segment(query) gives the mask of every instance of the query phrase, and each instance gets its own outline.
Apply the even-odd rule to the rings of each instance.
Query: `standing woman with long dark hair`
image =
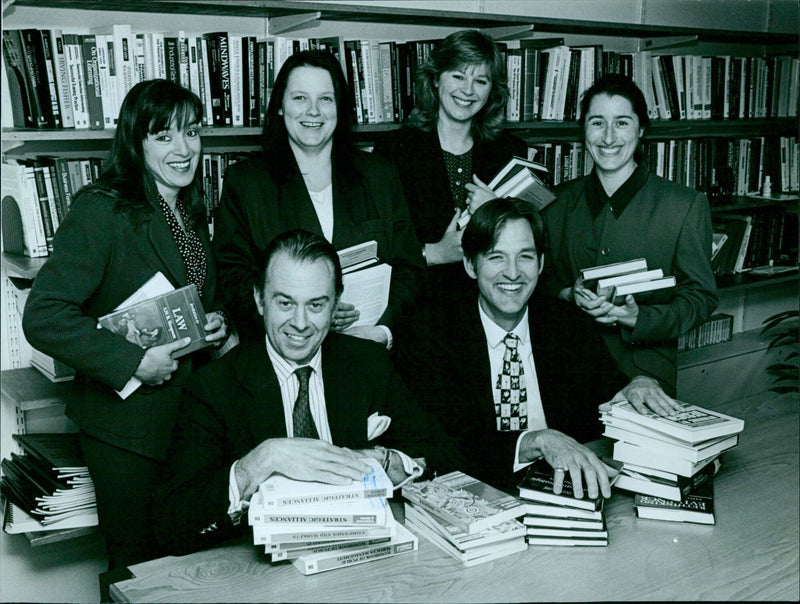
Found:
[[[462,299],[466,290],[470,300],[473,285],[463,272],[460,242],[462,231],[457,228],[457,220],[464,214],[496,196],[486,185],[513,156],[527,157],[527,147],[524,141],[504,131],[506,105],[509,97],[504,56],[492,39],[477,30],[464,30],[452,34],[437,44],[417,73],[415,81],[415,106],[405,126],[386,140],[377,142],[375,151],[393,159],[399,171],[405,195],[427,267],[428,284],[419,303],[452,305]]]
[[[355,149],[351,139],[351,110],[345,77],[336,58],[331,53],[315,50],[296,53],[287,58],[276,79],[268,109],[261,156],[232,165],[226,172],[214,242],[220,273],[220,291],[242,338],[264,338],[263,327],[252,295],[257,276],[257,259],[275,235],[300,227],[325,237],[338,250],[372,240],[377,242],[379,259],[392,267],[388,307],[374,326],[352,326],[360,312],[351,305],[340,303],[333,319],[332,329],[391,346],[394,326],[413,302],[423,270],[422,260],[397,173],[389,161]]]
[[[145,349],[110,330],[98,328],[97,318],[111,312],[159,270],[176,289],[194,282],[207,312],[206,339],[220,344],[228,333],[222,313],[213,312],[216,272],[207,230],[201,180],[197,168],[201,155],[200,126],[203,108],[196,95],[167,80],[151,80],[134,85],[123,101],[110,152],[97,183],[80,190],[55,236],[53,253],[36,276],[22,319],[25,335],[33,346],[77,370],[66,414],[79,426],[82,448],[95,487],[100,526],[106,540],[110,568],[119,568],[159,555],[151,536],[151,495],[162,471],[180,398],[181,384],[187,380],[194,364],[209,357],[201,351],[174,360],[173,355],[188,342],[180,341]],[[143,384],[124,400],[117,394],[134,377]]]

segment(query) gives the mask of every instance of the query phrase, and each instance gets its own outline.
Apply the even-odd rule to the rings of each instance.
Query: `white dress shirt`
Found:
[[[523,431],[518,438],[514,458],[514,472],[530,464],[530,462],[519,462],[519,448],[523,436],[529,432],[547,429],[547,424],[543,409],[533,355],[530,334],[527,309],[518,324],[510,332],[505,330],[493,322],[478,302],[479,315],[486,338],[488,354],[490,362],[490,373],[492,381],[492,390],[495,402],[499,401],[500,393],[495,387],[497,377],[501,371],[505,348],[504,339],[509,332],[519,337],[518,349],[524,372],[524,383],[527,393],[527,404],[525,408],[527,415],[527,430]]]

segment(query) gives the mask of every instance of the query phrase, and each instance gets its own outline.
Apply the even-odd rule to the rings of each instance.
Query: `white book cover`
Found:
[[[371,326],[376,324],[388,306],[392,268],[390,264],[381,263],[343,275],[344,290],[340,299],[344,302],[354,305],[360,313],[359,319],[351,326]]]
[[[232,126],[243,126],[243,92],[242,69],[242,36],[238,35],[228,35],[230,71],[230,88],[232,112]]]

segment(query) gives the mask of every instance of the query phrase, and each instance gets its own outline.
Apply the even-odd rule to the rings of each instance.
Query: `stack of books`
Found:
[[[525,550],[525,527],[514,519],[523,515],[524,509],[517,498],[457,470],[431,480],[408,484],[401,491],[407,502],[405,508],[405,524],[466,566],[472,566]]]
[[[387,500],[392,495],[393,485],[379,463],[368,459],[372,470],[360,481],[354,481],[348,485],[335,485],[295,480],[279,475],[271,476],[252,497],[248,514],[256,545],[264,545],[273,562],[288,560],[303,574],[313,574],[413,551],[418,547],[418,539],[395,520]]]
[[[605,426],[604,435],[616,440],[613,449],[613,460],[619,464],[620,475],[616,482],[615,487],[637,493],[635,504],[637,516],[713,524],[713,478],[721,466],[720,456],[724,452],[736,446],[744,424],[742,420],[693,405],[687,405],[680,411],[668,417],[638,413],[628,401],[606,405],[601,411],[601,420]],[[697,515],[678,514],[679,510],[690,511],[703,511],[706,515],[699,521]],[[654,508],[671,511],[669,513],[657,512]]]
[[[19,444],[25,454],[11,453],[11,458],[2,460],[2,478],[0,482],[0,492],[14,507],[9,506],[10,513],[5,517],[4,530],[10,533],[48,531],[69,528],[96,526],[98,521],[94,488],[82,455],[77,434],[16,434],[12,436]]]
[[[520,496],[525,506],[525,515],[522,521],[526,527],[526,540],[529,545],[560,546],[608,546],[608,534],[603,515],[603,497],[592,499],[586,497],[579,499],[574,497],[573,485],[568,474],[564,476],[562,491],[557,495],[553,492],[554,470],[545,459],[539,459],[528,467],[525,477],[519,486]],[[615,471],[610,468],[610,477],[614,477]]]
[[[592,289],[600,296],[604,296],[615,304],[624,304],[625,297],[630,294],[637,294],[670,288],[676,286],[676,280],[674,276],[664,276],[661,269],[648,270],[646,258],[639,258],[631,260],[581,269],[581,274],[587,288]]]

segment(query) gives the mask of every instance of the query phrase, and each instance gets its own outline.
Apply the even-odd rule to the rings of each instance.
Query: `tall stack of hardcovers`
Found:
[[[264,545],[273,562],[291,560],[294,566],[304,574],[313,574],[417,550],[418,539],[395,520],[387,499],[392,496],[393,488],[391,481],[378,463],[370,459],[371,471],[364,479],[344,486],[294,480],[278,475],[271,476],[252,497],[248,514],[256,545]]]
[[[405,508],[407,526],[467,566],[472,566],[515,553],[526,549],[524,526],[515,519],[525,513],[517,498],[469,476],[458,470],[431,480],[408,484],[401,490],[407,502]]]
[[[745,428],[743,420],[693,405],[686,405],[682,410],[665,418],[652,413],[639,414],[628,401],[610,403],[601,408],[601,420],[605,426],[604,435],[616,440],[613,449],[613,458],[619,465],[620,472],[615,487],[637,493],[634,504],[638,517],[711,524],[715,522],[713,504],[713,478],[721,466],[720,455],[738,444],[739,433]]]
[[[545,459],[539,459],[527,468],[525,477],[519,486],[520,497],[525,505],[525,515],[522,520],[526,528],[526,540],[529,545],[560,546],[608,546],[608,533],[603,515],[603,497],[592,499],[585,496],[579,499],[574,496],[573,485],[568,473],[564,477],[562,489],[558,496],[554,492],[555,472]]]
[[[98,524],[94,486],[82,456],[77,434],[13,434],[25,454],[11,453],[11,458],[2,460],[2,479],[0,483],[0,491],[10,504],[7,508],[14,513],[4,519],[4,531],[9,532],[34,532],[93,526]]]

